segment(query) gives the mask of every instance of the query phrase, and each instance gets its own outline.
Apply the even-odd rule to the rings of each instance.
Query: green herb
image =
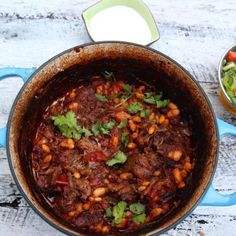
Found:
[[[121,151],[119,150],[114,156],[111,160],[106,161],[106,163],[108,166],[112,166],[116,164],[122,164],[126,162],[127,158],[125,154]]]
[[[130,85],[126,84],[123,86],[123,90],[124,88],[125,93],[121,95],[121,102],[114,107],[118,107],[124,103],[131,97],[132,97],[134,93],[132,91],[132,87]]]
[[[97,124],[93,124],[91,129],[94,135],[97,136],[100,134],[100,128],[101,124],[95,123]]]
[[[130,205],[129,208],[132,213],[136,214],[140,214],[144,212],[145,210],[145,205],[144,205],[140,203],[134,203]]]
[[[126,147],[129,141],[128,134],[130,134],[126,131],[127,132],[123,132],[121,136],[121,143],[125,145]]]
[[[140,112],[140,116],[141,118],[145,118],[150,115],[152,111],[149,109],[145,109],[147,110],[143,110]]]
[[[121,97],[121,102],[119,104],[115,105],[115,108],[119,107],[121,105],[127,101],[127,100],[133,96],[133,94],[129,95],[127,94],[123,94]]]
[[[112,213],[114,217],[113,223],[114,222],[116,224],[120,224],[122,220],[122,219],[124,216],[127,205],[128,204],[124,201],[120,201],[118,204],[113,207]]]
[[[87,138],[92,135],[91,131],[83,127],[82,127],[80,131],[81,135],[85,137],[86,138]]]
[[[77,122],[77,120],[74,112],[70,111],[64,115],[52,116],[51,118],[53,121],[55,126],[59,129],[63,136],[70,138],[76,139],[76,140],[81,138],[81,136],[89,137],[89,136],[93,134],[87,129],[78,125]]]
[[[116,82],[116,79],[113,72],[105,71],[102,73],[104,77],[108,80],[110,80],[114,82],[115,80]]]
[[[158,94],[156,94],[152,92],[149,92],[145,93],[143,97],[143,101],[150,104],[156,104],[156,101],[158,101],[162,98],[163,94],[161,92]]]
[[[127,123],[127,119],[123,119],[117,127],[119,128],[123,128],[126,127]]]
[[[169,99],[165,99],[165,100],[156,101],[156,104],[157,108],[161,108],[166,107],[169,103],[170,102]]]
[[[109,218],[113,216],[112,212],[110,208],[107,208],[104,215],[105,217],[109,217]]]
[[[147,92],[149,93],[145,93],[143,97],[143,101],[147,103],[152,104],[157,106],[157,108],[161,108],[167,106],[169,102],[169,100],[165,99],[166,100],[161,100],[161,99],[163,95],[161,91],[159,94],[156,94],[152,92]]]
[[[146,214],[142,213],[144,214],[137,215],[133,217],[133,221],[136,223],[145,223],[146,218]]]
[[[132,91],[132,87],[130,85],[126,84],[123,86],[123,88],[128,94],[132,94],[133,92]]]
[[[143,107],[141,103],[140,102],[137,102],[130,104],[125,107],[125,109],[129,111],[129,113],[134,114],[135,114],[139,111],[142,111],[143,109]]]
[[[115,123],[115,122],[116,121],[112,120],[108,122],[103,124],[97,123],[92,125],[92,129],[91,127],[93,133],[95,136],[109,134],[110,130],[114,127]]]
[[[106,97],[100,94],[96,93],[95,96],[99,101],[103,102],[107,102],[108,100]]]

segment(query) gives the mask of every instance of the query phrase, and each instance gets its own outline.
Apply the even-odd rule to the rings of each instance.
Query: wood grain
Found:
[[[235,0],[220,1],[216,0],[160,0],[156,1],[150,0],[144,0],[150,9],[159,28],[161,39],[150,46],[170,56],[182,65],[198,80],[210,99],[215,112],[218,117],[236,126],[236,117],[225,111],[219,101],[217,93],[218,86],[217,81],[217,72],[218,62],[223,52],[236,41],[236,29],[235,18],[236,4]],[[32,0],[14,0],[8,1],[0,0],[0,67],[10,66],[23,67],[37,67],[53,56],[66,49],[82,43],[86,43],[91,41],[85,29],[81,15],[82,11],[97,1],[95,0],[49,0],[42,0],[38,1]],[[11,176],[7,161],[5,149],[0,147],[0,235],[16,236],[21,235],[30,236],[36,234],[40,236],[50,235],[57,236],[64,235],[47,224],[28,206],[28,205],[20,194]],[[176,227],[162,235],[181,236],[194,236],[203,233],[208,236],[236,236],[236,206],[231,207],[197,207],[192,214]],[[226,137],[221,141],[218,167],[213,182],[216,189],[223,193],[230,193],[236,190],[236,143],[234,138]],[[0,127],[3,127],[6,123],[10,109],[15,97],[23,83],[19,78],[14,77],[0,82]]]

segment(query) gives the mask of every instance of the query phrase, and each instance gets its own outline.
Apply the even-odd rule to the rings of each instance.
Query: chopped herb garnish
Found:
[[[123,88],[127,93],[131,95],[133,92],[132,91],[132,87],[130,85],[126,84],[123,86]]]
[[[95,123],[97,124],[93,124],[91,129],[94,135],[96,136],[100,135],[100,128],[101,124]]]
[[[152,104],[157,106],[157,108],[161,108],[167,106],[169,102],[169,100],[165,99],[166,100],[161,100],[161,99],[163,95],[161,91],[159,94],[156,94],[152,92],[147,92],[149,93],[145,93],[143,97],[143,101],[147,103]]]
[[[80,136],[88,137],[93,134],[89,131],[89,130],[77,124],[77,120],[74,112],[70,111],[64,115],[52,116],[51,119],[53,120],[54,124],[59,130],[62,134],[64,136],[68,138],[79,139],[82,137]]]
[[[136,214],[140,214],[144,212],[145,210],[145,205],[144,205],[140,203],[134,203],[130,205],[129,208],[132,213]]]
[[[146,218],[146,214],[142,213],[144,214],[137,215],[133,217],[133,221],[136,223],[145,223]]]
[[[126,127],[127,123],[127,119],[123,119],[117,127],[119,128],[123,128]]]
[[[110,121],[109,121],[103,124],[97,123],[92,125],[92,129],[91,127],[93,133],[95,136],[109,134],[110,130],[114,127],[115,123],[115,122],[116,121],[112,120]]]
[[[125,107],[125,109],[129,111],[129,113],[134,114],[135,114],[139,111],[142,111],[143,109],[143,107],[141,103],[140,102],[137,102],[130,104]]]
[[[112,213],[114,217],[113,223],[114,222],[116,224],[120,224],[122,220],[123,216],[124,218],[126,207],[127,207],[127,203],[124,201],[120,201],[118,204],[113,207]]]
[[[143,101],[150,104],[156,104],[156,101],[158,101],[162,98],[163,94],[161,92],[158,94],[156,94],[152,92],[149,92],[145,93],[143,97]]]
[[[135,94],[132,92],[132,87],[130,85],[126,84],[122,86],[124,87],[123,88],[125,92],[125,93],[121,95],[121,102],[114,107],[118,107],[124,103]]]
[[[106,97],[100,94],[96,93],[95,96],[99,101],[103,102],[107,102],[108,100]]]
[[[105,71],[102,73],[104,77],[108,80],[112,80],[113,82],[117,80],[116,79],[113,72]]]
[[[85,137],[86,138],[87,138],[92,135],[92,132],[89,130],[83,127],[82,126],[81,132],[80,130],[81,135]]]
[[[169,99],[165,99],[165,100],[156,101],[156,104],[157,108],[161,108],[166,107],[169,103]]]
[[[106,163],[108,166],[112,166],[116,164],[122,164],[126,162],[127,158],[125,154],[121,151],[119,150],[114,156],[111,160],[106,161]]]
[[[123,132],[121,136],[121,143],[125,145],[126,147],[129,141],[129,136],[128,138],[129,133],[126,131],[127,132]]]
[[[104,217],[109,217],[109,218],[113,216],[112,211],[110,208],[107,208],[105,212]]]
[[[145,109],[147,110],[143,110],[140,112],[140,116],[141,118],[145,118],[150,115],[152,111],[149,109]]]
[[[115,106],[115,108],[119,107],[121,105],[127,101],[127,100],[133,96],[133,94],[129,95],[127,94],[123,94],[121,97],[121,102]]]

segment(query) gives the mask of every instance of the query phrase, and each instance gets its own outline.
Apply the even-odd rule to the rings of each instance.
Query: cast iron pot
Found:
[[[186,70],[173,60],[165,55],[152,49],[133,44],[118,42],[103,42],[83,45],[64,51],[48,61],[36,70],[19,68],[6,68],[0,69],[0,79],[8,76],[17,75],[21,77],[25,83],[15,100],[9,118],[7,128],[0,129],[0,144],[7,147],[7,154],[12,175],[21,193],[29,204],[43,219],[54,227],[69,235],[89,235],[89,233],[81,231],[64,222],[53,213],[48,203],[38,191],[33,180],[28,158],[32,145],[33,136],[43,111],[49,104],[68,90],[76,86],[91,75],[105,70],[112,71],[124,71],[124,78],[129,82],[136,82],[130,74],[135,74],[138,78],[143,78],[143,82],[148,86],[157,87],[180,107],[182,113],[189,121],[193,130],[193,136],[192,141],[196,147],[197,159],[193,174],[193,183],[186,188],[180,205],[160,220],[139,231],[132,233],[132,235],[157,235],[171,228],[184,219],[201,201],[201,205],[229,205],[236,204],[236,193],[227,196],[218,194],[210,185],[216,168],[219,143],[219,136],[228,133],[236,135],[236,128],[220,120],[216,119],[208,98],[200,86]],[[206,196],[202,199],[206,192]]]

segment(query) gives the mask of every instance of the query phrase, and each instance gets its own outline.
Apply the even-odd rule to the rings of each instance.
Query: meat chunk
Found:
[[[102,202],[99,203],[95,203],[91,205],[90,211],[87,211],[83,212],[76,218],[74,223],[79,227],[87,227],[95,225],[98,223],[103,221],[104,210],[105,211],[106,207],[107,208],[105,204],[104,206]],[[105,206],[105,208],[103,207]]]
[[[153,172],[157,166],[158,165],[158,161],[155,153],[146,151],[146,153],[140,154],[139,154],[135,157],[134,157],[135,159],[133,167],[133,172],[137,177],[142,179],[146,179],[150,178]]]
[[[92,190],[90,184],[88,180],[83,178],[84,179],[77,179],[73,178],[73,182],[74,188],[78,191],[79,195],[80,198],[84,200],[86,200],[91,194]]]
[[[67,186],[63,188],[63,194],[56,197],[55,200],[55,207],[60,211],[64,213],[67,213],[74,210],[75,208],[75,204],[77,196],[76,192],[71,189],[71,187]]]
[[[129,183],[128,181],[124,181],[121,183],[111,183],[108,185],[109,191],[110,191],[117,194],[123,200],[128,202],[132,202],[136,201],[137,197],[137,195],[136,190],[134,185]]]
[[[76,226],[81,227],[83,228],[88,227],[92,225],[94,225],[102,221],[102,215],[97,213],[97,212],[93,214],[93,212],[90,212],[86,211],[81,214],[76,218],[74,224],[75,222]]]

